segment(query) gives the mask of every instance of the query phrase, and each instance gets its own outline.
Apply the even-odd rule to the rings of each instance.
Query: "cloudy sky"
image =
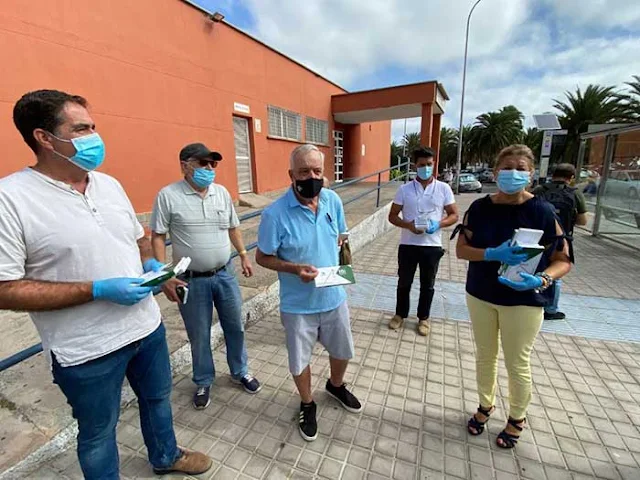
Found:
[[[211,11],[220,10],[230,22],[351,91],[436,79],[442,83],[451,98],[444,117],[444,126],[458,126],[459,116],[465,25],[468,12],[475,0],[193,0]],[[552,99],[563,97],[564,92],[593,83],[621,86],[634,75],[640,75],[640,0],[483,0],[474,11],[471,24],[464,120],[468,124],[481,113],[514,103],[527,117],[526,123],[531,125],[531,114],[551,111]],[[394,121],[392,135],[395,139],[402,135],[404,121]],[[419,131],[419,118],[408,120],[408,131]]]

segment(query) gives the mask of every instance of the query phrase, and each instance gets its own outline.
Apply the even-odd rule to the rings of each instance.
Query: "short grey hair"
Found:
[[[324,165],[324,155],[322,151],[315,145],[311,144],[303,144],[293,149],[290,155],[290,169],[294,170],[296,160],[299,158],[303,158],[309,153],[314,151],[319,153]]]

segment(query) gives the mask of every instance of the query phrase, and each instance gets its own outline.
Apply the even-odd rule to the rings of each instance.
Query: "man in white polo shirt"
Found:
[[[389,328],[394,329],[400,328],[408,316],[410,308],[410,292],[416,270],[420,266],[420,293],[417,314],[418,319],[417,330],[420,335],[426,336],[429,331],[429,316],[434,293],[434,286],[440,259],[444,254],[441,238],[441,229],[454,224],[458,221],[458,212],[453,193],[449,185],[436,179],[434,175],[434,153],[432,149],[422,147],[412,153],[418,177],[398,188],[388,218],[392,224],[402,229],[398,255],[398,277],[396,311],[389,323]]]
[[[248,278],[253,274],[253,268],[244,246],[237,217],[230,194],[222,185],[214,183],[216,168],[222,157],[218,152],[213,152],[200,142],[184,146],[179,155],[180,165],[184,178],[163,188],[156,198],[151,221],[153,250],[157,259],[164,263],[166,255],[166,235],[170,235],[174,263],[187,256],[192,260],[188,271],[179,279],[171,279],[162,288],[170,300],[177,301],[190,342],[193,368],[193,382],[197,385],[192,402],[195,409],[205,409],[210,403],[210,389],[215,377],[215,370],[210,343],[213,310],[215,306],[224,335],[227,352],[227,360],[232,379],[243,387],[247,393],[256,394],[261,388],[260,383],[248,372],[247,355],[241,311],[242,307],[242,297],[230,258],[230,242],[234,245],[240,256],[243,274]],[[185,303],[179,300],[176,290],[177,286],[188,286],[189,292]]]
[[[122,187],[114,178],[94,171],[104,160],[105,148],[87,108],[85,98],[53,90],[39,90],[24,95],[15,105],[13,115],[15,125],[38,159],[36,165],[0,179],[0,309],[28,311],[41,337],[45,356],[51,365],[54,380],[66,397],[79,428],[77,452],[85,479],[119,479],[119,466],[116,433],[123,381],[126,377],[138,398],[141,428],[150,461],[156,473],[181,472],[195,475],[207,471],[213,463],[207,456],[178,447],[173,429],[170,396],[172,384],[168,349],[159,308],[148,287],[140,287],[142,272],[157,269],[159,264],[152,257],[151,246]]]

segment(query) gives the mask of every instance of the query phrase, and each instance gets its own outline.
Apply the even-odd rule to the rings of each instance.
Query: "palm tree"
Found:
[[[464,125],[462,133],[463,141],[461,163],[461,168],[464,169],[466,168],[468,163],[476,158],[472,152],[473,146],[473,142],[472,133],[473,127],[470,125]],[[456,140],[456,149],[457,147],[459,137]]]
[[[537,128],[528,128],[527,130],[522,132],[522,136],[519,142],[528,146],[532,151],[536,157],[539,156],[541,149],[543,136],[543,132],[538,130]]]
[[[510,105],[504,107],[498,111],[484,113],[478,116],[474,125],[470,133],[470,139],[471,158],[485,162],[491,165],[498,152],[503,148],[509,145],[520,141],[522,134],[523,122],[523,114],[514,106]]]
[[[410,157],[414,150],[418,149],[421,145],[420,140],[420,133],[416,132],[412,132],[404,135],[403,140],[402,138],[401,144],[406,150],[406,155]]]
[[[390,167],[393,167],[397,165],[397,164],[402,162],[398,161],[398,157],[402,157],[403,149],[403,147],[394,140],[393,140],[390,145]]]
[[[455,166],[457,158],[457,148],[459,135],[458,134],[458,130],[454,128],[442,127],[440,134],[440,150],[439,165],[441,169]]]
[[[590,124],[624,123],[633,119],[624,95],[620,94],[613,86],[604,87],[604,86],[589,84],[584,92],[578,87],[575,93],[565,91],[566,102],[555,99],[553,107],[560,111],[562,115],[559,119],[562,127],[568,131],[565,153],[565,160],[575,164],[578,150],[580,134],[586,132]]]
[[[630,82],[626,82],[626,85],[630,87],[630,91],[628,97],[628,105],[632,115],[635,121],[640,121],[640,76],[634,74],[633,76],[634,81]]]

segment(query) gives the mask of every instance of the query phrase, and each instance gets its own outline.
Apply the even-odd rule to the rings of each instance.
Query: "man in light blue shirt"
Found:
[[[342,286],[315,288],[313,281],[318,274],[318,267],[338,266],[339,262],[339,249],[347,230],[342,202],[336,193],[323,187],[324,155],[315,145],[301,145],[291,152],[289,174],[293,185],[285,194],[264,210],[259,230],[256,260],[259,265],[278,272],[280,284],[280,301],[281,319],[285,329],[290,369],[301,397],[299,430],[304,440],[311,441],[317,439],[316,405],[311,396],[311,374],[309,365],[313,348],[318,339],[330,354],[331,376],[326,385],[327,392],[339,401],[346,410],[355,413],[362,410],[362,405],[343,383],[344,374],[354,351],[346,294]]]

